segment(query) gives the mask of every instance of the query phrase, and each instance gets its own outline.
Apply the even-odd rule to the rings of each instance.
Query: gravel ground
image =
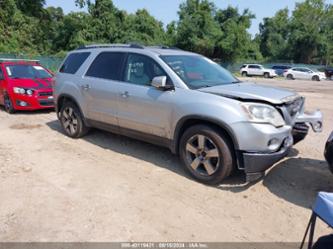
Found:
[[[73,140],[64,136],[53,112],[20,113],[9,115],[0,109],[0,241],[8,242],[37,241],[79,242],[86,241],[196,241],[213,242],[217,241],[258,242],[297,242],[301,240],[311,213],[310,208],[318,191],[333,191],[333,176],[329,171],[323,157],[324,144],[333,126],[333,82],[323,82],[249,79],[268,85],[281,86],[298,91],[307,98],[307,109],[312,110],[320,108],[325,116],[325,125],[324,132],[320,134],[310,133],[307,139],[295,147],[290,156],[270,170],[262,181],[255,184],[245,184],[243,175],[239,174],[218,187],[209,187],[195,182],[186,175],[178,159],[165,149],[141,142],[100,131],[92,131],[85,139]],[[329,232],[324,224],[319,223],[316,237]]]

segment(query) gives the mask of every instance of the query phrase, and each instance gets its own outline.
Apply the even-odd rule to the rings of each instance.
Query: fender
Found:
[[[222,121],[217,119],[205,116],[199,115],[189,115],[180,119],[177,124],[175,130],[172,143],[172,147],[171,149],[173,153],[178,154],[178,151],[179,141],[181,137],[183,131],[183,127],[186,122],[192,120],[193,120],[198,123],[203,122],[213,124],[217,126],[223,130],[231,139],[235,150],[238,150],[239,146],[237,139],[231,127]]]

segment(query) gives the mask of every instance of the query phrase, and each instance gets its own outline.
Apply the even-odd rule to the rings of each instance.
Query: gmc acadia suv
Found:
[[[236,169],[245,170],[248,182],[260,178],[268,168],[286,156],[294,143],[304,139],[308,132],[310,124],[317,133],[322,130],[322,114],[318,111],[311,114],[304,114],[304,99],[296,93],[282,89],[241,82],[223,68],[212,61],[200,55],[166,47],[145,47],[138,45],[89,45],[69,53],[56,76],[54,94],[58,117],[65,132],[69,137],[80,138],[88,132],[89,128],[94,127],[168,147],[174,154],[179,154],[187,171],[198,181],[208,184],[218,184]]]

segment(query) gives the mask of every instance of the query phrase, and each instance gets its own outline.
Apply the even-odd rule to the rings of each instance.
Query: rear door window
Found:
[[[122,70],[126,54],[121,52],[101,52],[96,58],[88,70],[85,76],[98,78],[111,80],[115,80],[119,81],[122,80]]]
[[[81,53],[74,53],[69,55],[61,67],[59,71],[59,72],[64,73],[71,74],[75,74],[86,60],[89,57],[90,53],[88,52],[83,52]]]

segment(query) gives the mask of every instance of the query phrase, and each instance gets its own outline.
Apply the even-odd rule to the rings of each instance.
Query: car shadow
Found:
[[[179,159],[179,157],[171,153],[169,149],[126,137],[119,135],[96,129],[92,129],[86,136],[81,139],[107,150],[116,152],[120,154],[126,155],[145,161],[162,168],[166,169],[184,177],[190,180],[195,181],[185,170],[182,164]],[[245,184],[245,175],[237,171],[232,177],[226,180],[223,184],[223,186],[227,186]],[[65,134],[59,122],[57,121],[52,121],[47,123],[47,126],[51,128],[51,129],[64,135]]]
[[[245,175],[242,171],[237,171],[233,176],[223,182],[218,188],[225,191],[229,191],[235,193],[237,193],[245,191],[251,187],[264,180],[266,176],[264,176],[261,178],[255,181],[251,182],[246,182]],[[297,149],[293,148],[292,148],[287,157],[287,158],[291,158],[295,157],[299,155],[299,151]]]
[[[333,192],[333,174],[329,171],[327,163],[323,160],[319,160],[306,158],[289,158],[277,165],[269,171],[263,181],[264,186],[266,186],[269,191],[279,197],[289,202],[302,207],[311,208],[318,192],[322,191],[327,192]]]
[[[229,178],[224,181],[221,185],[212,187],[214,188],[235,193],[244,192],[262,180],[264,186],[275,195],[287,201],[303,207],[310,207],[318,191],[333,191],[333,176],[329,171],[325,161],[311,159],[297,158],[300,152],[296,149],[292,149],[286,160],[276,165],[269,171],[265,177],[255,182],[247,183],[243,172],[237,171]],[[95,129],[92,129],[91,132],[82,139],[102,148],[139,159],[175,173],[194,182],[184,169],[178,157],[172,154],[168,149],[119,135]],[[57,120],[46,123],[51,129],[64,135],[63,129]]]
[[[50,108],[50,109],[37,110],[31,111],[17,111],[14,113],[10,115],[32,115],[43,114],[47,114],[55,112],[55,109],[54,108]],[[0,105],[0,111],[5,112],[6,112],[3,106]]]

